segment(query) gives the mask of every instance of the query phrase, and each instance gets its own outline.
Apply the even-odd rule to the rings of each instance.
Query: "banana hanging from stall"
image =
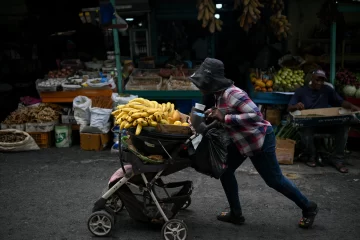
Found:
[[[202,27],[204,28],[208,27],[210,33],[215,33],[215,31],[221,31],[222,29],[222,24],[223,24],[221,20],[215,18],[216,7],[213,1],[214,0],[199,0],[197,5],[198,11],[197,21],[202,21]]]
[[[261,10],[260,12],[259,8],[263,8],[265,6],[258,1],[260,0],[243,0],[242,3],[243,7],[243,11],[241,15],[238,20],[241,28],[242,28],[246,31],[248,31],[252,26],[253,25],[257,23],[257,22],[261,17]],[[240,2],[235,0],[236,4],[234,5],[234,9],[236,9],[242,4],[238,3]]]

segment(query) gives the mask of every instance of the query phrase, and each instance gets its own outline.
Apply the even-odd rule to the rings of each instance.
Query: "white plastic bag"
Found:
[[[93,107],[95,108],[90,108],[91,116],[90,121],[90,125],[91,127],[95,127],[99,129],[104,133],[107,133],[108,131],[107,123],[109,121],[112,110],[113,109],[108,109]]]
[[[100,88],[105,86],[109,86],[110,85],[108,81],[106,82],[95,82],[97,81],[101,81],[101,78],[97,78],[95,79],[91,79],[87,80],[87,84],[91,87],[96,88]]]
[[[31,136],[27,133],[26,132],[14,129],[8,129],[6,130],[0,130],[0,134],[3,133],[11,133],[24,134],[26,137],[23,141],[10,143],[6,142],[0,142],[0,152],[15,152],[24,151],[37,150],[41,149],[39,147]]]
[[[74,116],[77,123],[77,124],[82,125],[88,125],[90,121],[90,108],[92,103],[91,99],[85,96],[78,96],[73,99]]]
[[[117,93],[113,93],[112,95],[112,99],[114,103],[114,107],[118,106],[119,105],[124,105],[130,103],[128,102],[134,99],[139,97],[136,95],[129,95],[125,97],[126,96],[119,96],[119,94]]]

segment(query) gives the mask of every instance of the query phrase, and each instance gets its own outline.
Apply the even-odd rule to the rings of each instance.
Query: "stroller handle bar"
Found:
[[[219,126],[219,122],[220,121],[216,120],[212,122],[208,125],[207,126],[204,122],[200,124],[196,130],[197,133],[205,135],[207,131],[208,131],[213,128],[217,128]]]

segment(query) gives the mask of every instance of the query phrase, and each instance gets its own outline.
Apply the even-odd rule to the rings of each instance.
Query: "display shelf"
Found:
[[[72,103],[74,98],[78,96],[86,96],[90,98],[92,98],[98,96],[103,96],[107,97],[107,96],[111,98],[113,92],[109,87],[106,87],[102,88],[86,88],[73,91],[69,91],[47,92],[41,92],[40,95],[42,102],[47,103]]]
[[[255,92],[252,84],[249,78],[248,77],[247,86],[248,90],[248,94],[253,102],[257,104],[261,104],[278,105],[287,105],[290,101],[292,95],[288,95],[274,92]]]

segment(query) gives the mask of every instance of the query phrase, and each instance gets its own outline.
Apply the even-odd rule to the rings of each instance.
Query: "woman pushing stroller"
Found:
[[[302,217],[298,225],[303,228],[307,228],[311,227],[318,211],[318,207],[316,203],[308,200],[291,181],[284,177],[278,163],[275,152],[275,136],[271,124],[265,120],[257,107],[244,91],[234,86],[233,81],[224,77],[224,65],[220,60],[207,58],[200,67],[190,78],[193,83],[198,87],[203,94],[213,94],[216,102],[216,107],[206,111],[206,114],[209,119],[221,121],[232,140],[232,144],[229,148],[227,161],[228,167],[220,179],[230,206],[230,211],[221,213],[217,218],[218,220],[235,224],[243,224],[245,221],[242,211],[239,198],[237,181],[235,177],[235,171],[243,162],[248,156],[259,174],[264,180],[268,186],[276,190],[294,202],[298,207],[302,209]]]

